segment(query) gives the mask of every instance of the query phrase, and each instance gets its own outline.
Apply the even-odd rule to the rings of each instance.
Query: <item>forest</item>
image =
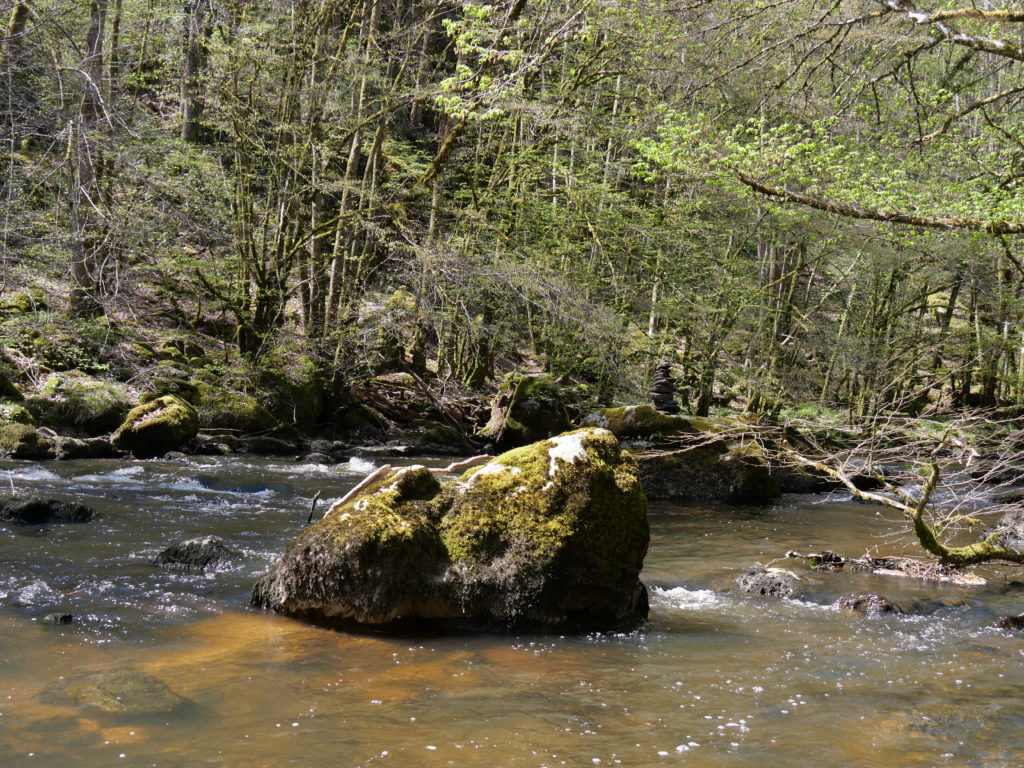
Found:
[[[202,346],[210,374],[258,390],[260,369],[309,367],[335,397],[380,374],[408,371],[444,400],[486,390],[511,370],[538,370],[581,387],[578,397],[595,404],[640,397],[658,360],[674,362],[684,408],[700,416],[719,406],[775,416],[785,409],[835,410],[849,418],[1019,403],[1024,395],[1020,183],[1021,13],[937,1],[922,9],[904,0],[474,3],[306,0],[287,2],[39,1],[5,3],[2,78],[4,344],[44,371],[88,367],[122,381],[145,372],[146,350],[174,340]],[[57,348],[37,356],[37,330]]]

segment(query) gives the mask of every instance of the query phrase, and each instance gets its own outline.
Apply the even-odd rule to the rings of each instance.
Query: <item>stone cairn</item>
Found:
[[[658,364],[655,373],[653,383],[649,392],[654,408],[661,413],[670,414],[677,414],[680,410],[679,404],[674,400],[675,388],[675,381],[671,374],[671,362],[665,361]]]

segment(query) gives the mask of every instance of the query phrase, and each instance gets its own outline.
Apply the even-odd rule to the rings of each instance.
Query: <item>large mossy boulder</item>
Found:
[[[18,423],[0,424],[0,457],[33,460],[54,458],[56,454],[55,442],[52,437],[29,425]]]
[[[762,449],[749,433],[749,425],[738,419],[730,419],[661,414],[649,405],[603,409],[587,416],[583,425],[606,428],[629,445],[637,458],[643,490],[650,500],[666,499],[694,503],[764,504],[778,497],[780,490]]]
[[[565,631],[633,627],[647,615],[647,597],[639,576],[649,537],[645,500],[638,483],[636,464],[608,430],[590,429],[569,433],[508,452],[442,486],[428,469],[418,466],[391,470],[333,509],[291,543],[276,566],[257,584],[252,600],[277,611],[321,621],[340,620],[379,625],[402,619],[443,620],[487,629]]]
[[[200,427],[207,430],[226,429],[236,430],[246,434],[271,431],[279,426],[279,421],[252,395],[206,384],[200,383],[198,387],[197,408]]]
[[[45,381],[37,394],[26,401],[26,405],[35,415],[39,423],[51,426],[70,425],[81,429],[93,437],[116,430],[134,403],[124,384],[98,379],[78,370],[52,373]]]
[[[563,402],[561,390],[558,384],[547,375],[511,375],[507,376],[493,401],[489,421],[479,434],[488,439],[500,450],[526,445],[565,432],[571,428],[571,421]]]
[[[113,437],[113,446],[119,450],[131,453],[138,458],[152,458],[179,448],[197,435],[199,426],[198,418],[195,408],[187,402],[174,395],[166,395],[138,406],[130,411]]]

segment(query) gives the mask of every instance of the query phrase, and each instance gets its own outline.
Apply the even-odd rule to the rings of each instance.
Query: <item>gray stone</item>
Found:
[[[837,609],[866,613],[881,613],[904,614],[904,610],[884,597],[871,593],[865,594],[852,594],[841,597],[833,604]]]
[[[161,552],[153,561],[154,565],[170,570],[201,573],[221,569],[230,564],[237,554],[224,545],[222,541],[214,537],[205,537],[178,542]]]
[[[44,616],[40,619],[41,623],[56,625],[69,625],[74,623],[76,617],[72,614],[62,613],[51,613]]]
[[[743,575],[737,581],[738,585],[743,592],[773,597],[790,597],[797,593],[799,582],[799,578],[794,574],[785,570],[773,568],[753,571]]]

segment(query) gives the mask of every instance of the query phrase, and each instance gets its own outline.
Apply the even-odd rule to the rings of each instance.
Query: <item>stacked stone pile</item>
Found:
[[[675,381],[671,374],[671,362],[663,361],[657,366],[652,386],[649,392],[654,408],[661,413],[670,414],[677,414],[680,410],[679,404],[674,400],[675,388]]]

